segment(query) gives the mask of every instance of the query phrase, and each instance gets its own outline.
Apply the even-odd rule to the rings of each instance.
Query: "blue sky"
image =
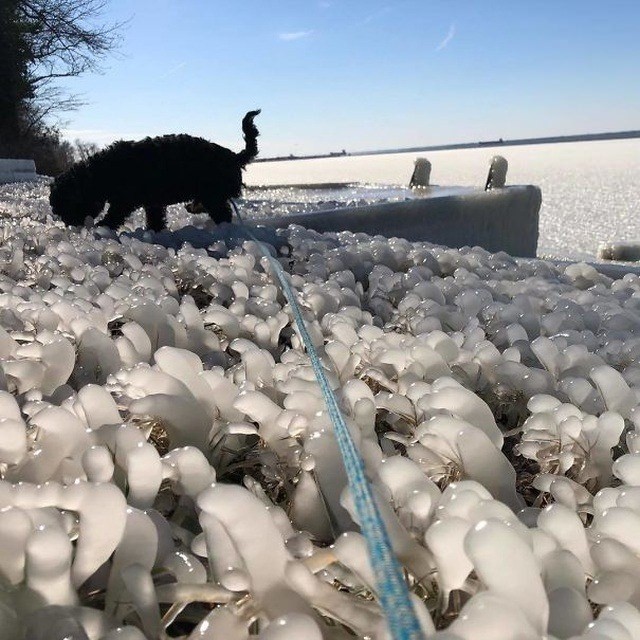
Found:
[[[263,108],[258,120],[262,155],[321,153],[344,149],[356,151],[492,139],[640,129],[640,83],[637,76],[640,59],[640,3],[636,0],[527,0],[409,0],[402,2],[339,0],[109,0],[105,20],[126,21],[118,54],[106,60],[103,73],[68,80],[64,86],[81,96],[86,105],[66,116],[66,136],[105,144],[119,138],[131,139],[177,131],[200,135],[235,149],[241,147],[240,119],[247,110]]]

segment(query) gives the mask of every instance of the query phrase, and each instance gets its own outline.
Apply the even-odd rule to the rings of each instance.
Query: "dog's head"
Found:
[[[51,187],[49,200],[54,214],[59,216],[67,225],[82,225],[87,216],[96,217],[102,210],[106,201],[97,197],[92,188],[85,171],[74,167],[69,171],[57,177]]]

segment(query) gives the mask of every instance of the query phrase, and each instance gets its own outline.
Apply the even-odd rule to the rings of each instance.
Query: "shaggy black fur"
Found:
[[[140,206],[145,208],[148,228],[158,231],[165,227],[166,205],[190,200],[201,205],[216,223],[232,221],[229,199],[240,196],[242,185],[242,169],[258,155],[257,139],[259,132],[252,121],[261,111],[249,111],[242,120],[242,128],[246,144],[244,149],[238,153],[204,139],[185,135],[169,135],[135,141],[118,141],[84,161],[74,164],[68,171],[57,177],[51,187],[50,201],[54,214],[59,215],[66,224],[77,225],[82,224],[86,216],[97,217],[107,201],[110,208],[100,223],[114,229],[121,225],[127,216]]]

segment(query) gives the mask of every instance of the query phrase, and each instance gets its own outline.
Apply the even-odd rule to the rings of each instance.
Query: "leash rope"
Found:
[[[287,275],[279,261],[274,258],[268,249],[255,235],[243,220],[234,201],[230,199],[240,224],[240,228],[247,238],[254,241],[273,269],[292,311],[293,316],[324,398],[329,416],[334,426],[334,432],[343,460],[361,529],[366,541],[382,608],[385,613],[390,631],[394,640],[424,640],[423,635],[418,622],[400,564],[394,555],[390,541],[371,488],[365,474],[364,463],[350,434],[322,366],[319,355],[313,344],[293,289],[287,279]]]

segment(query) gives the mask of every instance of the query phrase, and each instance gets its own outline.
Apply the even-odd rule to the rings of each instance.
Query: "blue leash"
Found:
[[[381,604],[386,616],[393,640],[424,640],[410,597],[409,591],[403,576],[402,569],[393,552],[391,544],[366,475],[363,461],[348,430],[334,394],[325,375],[320,359],[309,334],[294,292],[289,283],[282,265],[272,256],[268,249],[245,224],[234,201],[231,200],[243,232],[251,240],[255,242],[272,267],[290,307],[323,395],[328,412],[334,426],[334,433],[341,452],[362,533],[365,537],[371,563],[373,568]]]

